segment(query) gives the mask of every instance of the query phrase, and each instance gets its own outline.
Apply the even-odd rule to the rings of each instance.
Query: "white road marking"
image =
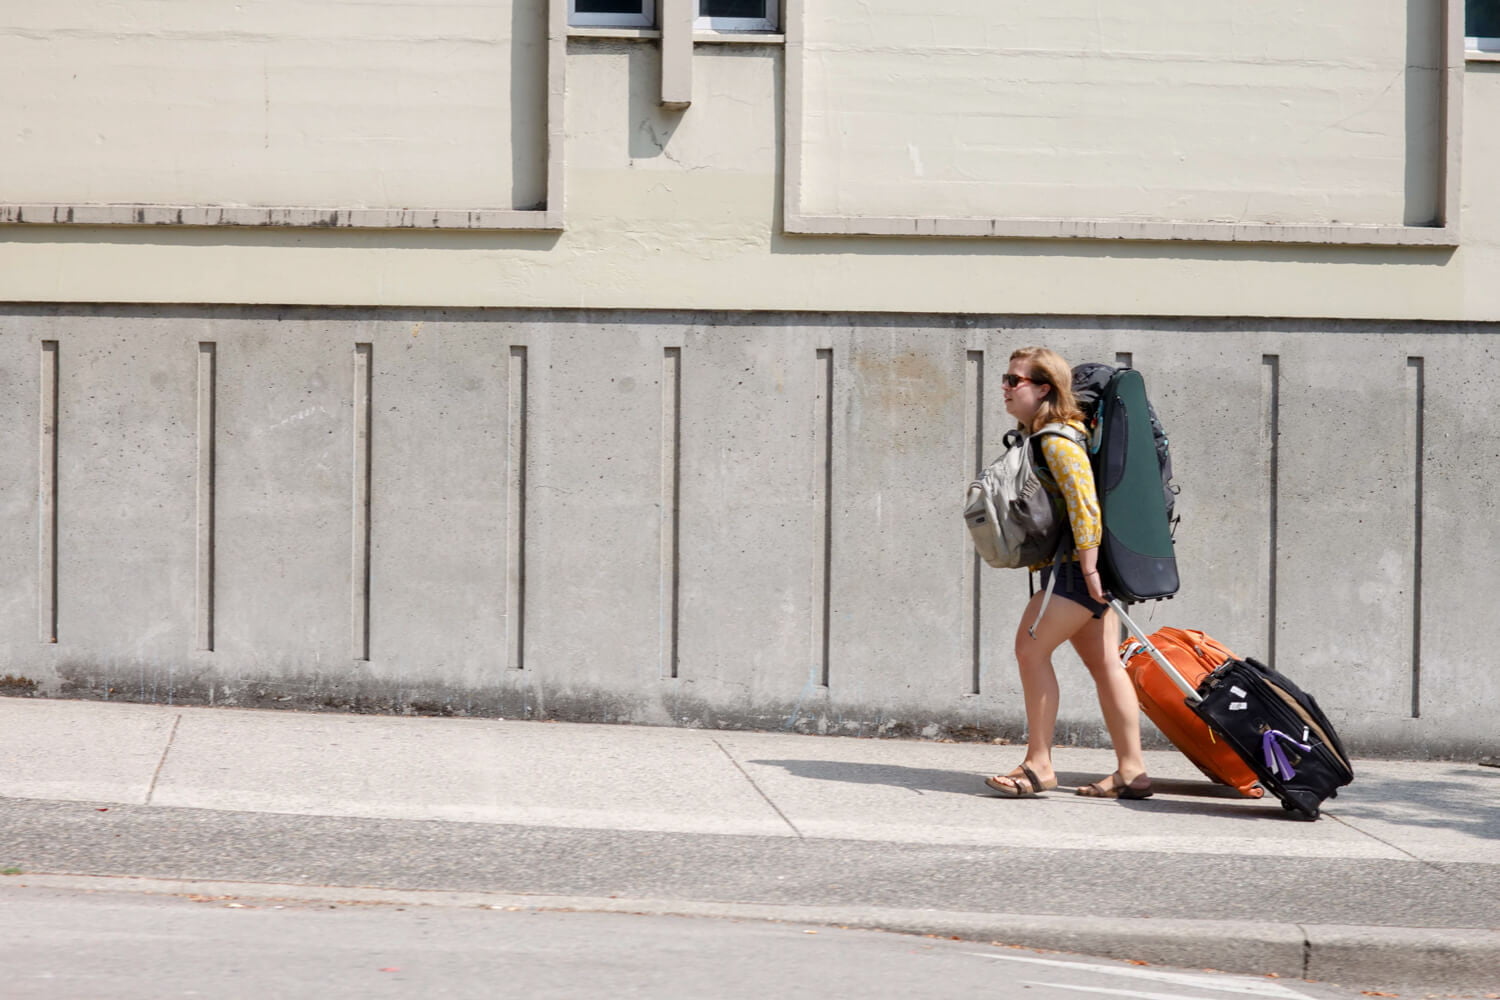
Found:
[[[1305,995],[1277,982],[1231,976],[1213,976],[1171,972],[1157,969],[1127,966],[1116,967],[1027,956],[975,952],[970,954],[998,961],[1026,963],[1061,968],[1077,972],[1086,971],[1103,975],[1142,979],[1195,989],[1202,989],[1283,1000],[1308,1000]]]
[[[1029,981],[1024,985],[1064,990],[1069,990],[1137,1000],[1207,1000],[1207,998],[1178,994],[1158,993],[1067,984],[1035,981]]]

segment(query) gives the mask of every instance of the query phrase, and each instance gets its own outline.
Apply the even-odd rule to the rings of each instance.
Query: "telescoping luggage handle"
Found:
[[[1188,704],[1194,707],[1202,702],[1202,698],[1174,666],[1154,645],[1127,613],[1123,603],[1115,598],[1111,598],[1109,603],[1133,638],[1140,643],[1184,695]]]

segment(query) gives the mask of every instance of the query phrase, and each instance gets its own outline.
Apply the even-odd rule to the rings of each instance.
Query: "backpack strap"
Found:
[[[1035,630],[1040,623],[1050,602],[1060,566],[1063,561],[1064,547],[1059,545],[1050,568],[1051,572],[1048,578],[1048,584],[1036,618],[1028,629],[1028,633],[1032,639],[1036,638]]]
[[[1058,422],[1052,422],[1024,437],[1028,448],[1034,442],[1037,447],[1033,455],[1035,461],[1039,462],[1050,478],[1051,470],[1045,464],[1044,457],[1039,457],[1041,439],[1049,436],[1062,438],[1072,442],[1084,448],[1087,453],[1088,445],[1088,435],[1065,424]]]
[[[1032,433],[1029,437],[1039,439],[1045,436],[1054,436],[1064,438],[1082,446],[1086,445],[1087,439],[1086,435],[1076,429],[1061,422],[1052,422]]]

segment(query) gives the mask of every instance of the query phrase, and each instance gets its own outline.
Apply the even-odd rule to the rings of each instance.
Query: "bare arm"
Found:
[[[1096,547],[1082,550],[1078,552],[1080,566],[1084,575],[1089,594],[1092,599],[1102,604],[1107,603],[1108,596],[1104,590],[1098,568],[1098,557],[1099,549]]]

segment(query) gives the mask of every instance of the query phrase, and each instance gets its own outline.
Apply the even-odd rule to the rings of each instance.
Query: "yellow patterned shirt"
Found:
[[[1097,548],[1102,542],[1102,521],[1092,469],[1084,447],[1070,440],[1054,435],[1046,435],[1040,442],[1042,452],[1055,483],[1042,476],[1043,486],[1053,495],[1061,495],[1065,502],[1074,541],[1074,552],[1071,557],[1076,560],[1078,551]],[[1069,421],[1068,426],[1086,434],[1084,427],[1076,421]],[[1030,567],[1033,571],[1051,564],[1049,560]]]

